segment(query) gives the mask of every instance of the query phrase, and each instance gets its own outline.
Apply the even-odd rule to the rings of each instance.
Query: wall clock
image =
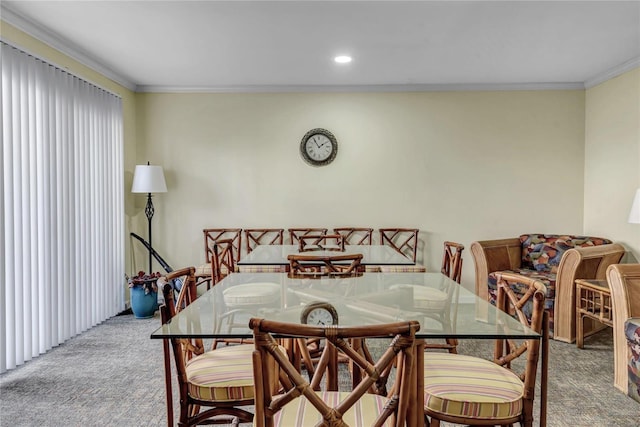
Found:
[[[303,159],[309,164],[313,166],[325,166],[332,162],[336,157],[338,149],[338,144],[334,135],[326,129],[316,128],[307,132],[302,139],[300,145],[300,152]]]
[[[307,304],[301,314],[301,323],[309,325],[323,326],[338,325],[338,315],[336,309],[328,302],[319,301]]]

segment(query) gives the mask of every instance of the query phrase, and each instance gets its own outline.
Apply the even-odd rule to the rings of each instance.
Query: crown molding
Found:
[[[207,86],[193,87],[171,86],[138,86],[137,91],[145,93],[316,93],[391,92],[440,92],[463,91],[529,91],[552,90],[584,90],[584,84],[580,82],[567,82],[563,83],[524,83],[502,84],[415,84],[405,85],[401,84],[381,85],[273,85],[221,86]]]
[[[73,59],[132,91],[137,91],[137,86],[126,78],[112,70],[93,58],[91,54],[75,46],[71,41],[64,39],[53,33],[43,28],[33,21],[29,20],[14,12],[4,4],[0,3],[0,13],[2,20],[66,55]],[[15,46],[15,41],[10,43]]]
[[[640,67],[640,57],[636,57],[629,60],[621,64],[595,76],[585,81],[584,84],[585,88],[588,89],[597,85],[634,69]]]

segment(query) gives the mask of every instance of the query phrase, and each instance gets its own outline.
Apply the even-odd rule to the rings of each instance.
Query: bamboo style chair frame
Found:
[[[461,280],[462,266],[463,261],[462,257],[462,253],[464,249],[464,245],[455,242],[445,241],[444,246],[441,273],[460,284]],[[424,348],[431,349],[445,349],[452,353],[457,353],[458,340],[455,338],[446,338],[444,344],[434,343],[426,343]],[[447,305],[448,310],[442,314],[443,318],[448,319],[455,325],[457,314],[457,304],[453,304],[454,310],[453,314],[449,311],[452,304]],[[451,300],[456,297],[453,294],[450,299]]]
[[[236,259],[234,255],[235,247],[233,239],[221,239],[213,242],[211,249],[211,261],[212,281],[212,285],[216,284],[229,274],[236,271]]]
[[[391,390],[386,404],[373,425],[381,426],[389,417],[393,417],[393,424],[400,427],[404,424],[410,409],[412,368],[414,364],[415,350],[415,334],[421,325],[415,321],[354,327],[322,327],[278,322],[252,318],[249,325],[253,332],[255,347],[253,355],[254,376],[256,389],[254,425],[260,427],[274,426],[274,416],[289,404],[299,403],[300,399],[306,399],[323,417],[317,426],[335,427],[348,425],[341,418],[360,399],[373,398],[368,392],[383,372],[395,363],[397,369],[396,380]],[[327,369],[321,368],[336,363],[338,351],[350,358],[366,374],[358,385],[339,403],[333,407],[315,391]],[[279,338],[290,337],[296,339],[324,339],[329,343],[323,351],[320,361],[320,368],[309,382],[303,377],[289,359],[279,348],[275,337]],[[350,345],[350,342],[373,337],[394,337],[390,345],[375,364],[371,363]],[[279,378],[282,389],[274,391],[273,386],[275,378]]]
[[[205,255],[205,265],[198,267],[196,271],[197,284],[199,285],[205,283],[207,284],[207,291],[215,282],[212,276],[213,276],[213,271],[209,271],[212,265],[213,245],[217,240],[229,239],[233,242],[234,250],[234,258],[236,261],[240,259],[242,239],[242,229],[238,228],[209,228],[207,229],[203,229],[204,249]]]
[[[332,234],[314,235],[310,234],[298,237],[299,252],[322,251],[334,251],[345,252],[345,242],[343,236],[339,234]]]
[[[290,254],[287,258],[289,262],[289,276],[293,278],[319,278],[328,276],[335,277],[350,277],[357,276],[362,274],[362,254],[348,254],[329,256],[323,255]]]
[[[216,424],[232,422],[236,418],[243,422],[252,422],[253,414],[239,407],[253,404],[254,400],[250,399],[227,400],[223,401],[196,399],[190,395],[185,364],[194,357],[205,353],[203,339],[171,338],[163,340],[164,368],[168,426],[172,427],[174,423],[172,381],[171,358],[172,351],[178,380],[180,405],[179,426],[193,426],[203,424]],[[187,267],[169,273],[160,279],[165,303],[160,306],[160,311],[162,324],[169,322],[177,313],[187,306],[197,298],[195,267]],[[174,299],[174,288],[171,282],[177,280],[182,280],[182,285],[178,298]],[[219,419],[223,415],[228,415],[228,418]],[[202,407],[208,408],[201,412]]]
[[[407,228],[379,228],[380,236],[380,243],[389,245],[401,254],[410,259],[415,263],[417,258],[418,239],[419,229]]]
[[[295,245],[299,244],[299,237],[302,236],[311,234],[314,235],[318,235],[327,234],[328,230],[327,228],[290,228],[286,231],[288,231],[291,245]]]
[[[346,245],[372,245],[373,239],[373,228],[359,227],[339,227],[333,229],[333,233],[342,235],[344,239]]]
[[[284,241],[284,229],[280,228],[258,228],[254,229],[244,229],[246,246],[246,254],[250,253],[256,246],[263,245],[282,245]]]
[[[523,383],[522,411],[511,418],[499,419],[484,419],[473,417],[460,417],[441,414],[425,407],[425,420],[430,427],[439,427],[441,421],[467,425],[510,425],[518,421],[522,427],[531,427],[533,423],[533,410],[537,369],[541,357],[543,361],[541,379],[541,394],[540,425],[546,425],[547,385],[547,368],[546,363],[548,352],[548,314],[544,308],[546,286],[540,281],[532,278],[511,273],[497,273],[498,294],[496,305],[498,309],[514,316],[525,326],[542,335],[542,339],[537,337],[523,340],[500,338],[495,340],[493,362],[496,364],[517,374]],[[512,362],[521,356],[525,356],[524,370],[516,372]],[[523,286],[527,289],[523,296],[519,296],[513,291],[512,286]],[[429,369],[428,364],[429,359],[425,357],[425,372]],[[525,312],[525,308],[532,308],[530,313]],[[428,381],[425,376],[425,386]]]

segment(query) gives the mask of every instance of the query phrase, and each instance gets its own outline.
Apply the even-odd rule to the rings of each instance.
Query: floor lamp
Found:
[[[135,169],[131,193],[147,193],[147,203],[145,209],[145,213],[148,220],[148,242],[150,247],[152,247],[152,218],[154,214],[154,207],[152,201],[152,193],[162,193],[167,192],[162,166],[150,165],[148,161],[147,165],[137,165]],[[149,250],[149,267],[148,274],[152,274],[152,254]]]

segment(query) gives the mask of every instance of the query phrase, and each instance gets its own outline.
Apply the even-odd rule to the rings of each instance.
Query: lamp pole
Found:
[[[152,201],[152,194],[148,193],[147,201],[145,209],[145,214],[148,220],[148,233],[149,245],[152,249],[152,218],[154,214],[154,207]],[[148,274],[152,274],[152,254],[149,250],[149,267]]]

